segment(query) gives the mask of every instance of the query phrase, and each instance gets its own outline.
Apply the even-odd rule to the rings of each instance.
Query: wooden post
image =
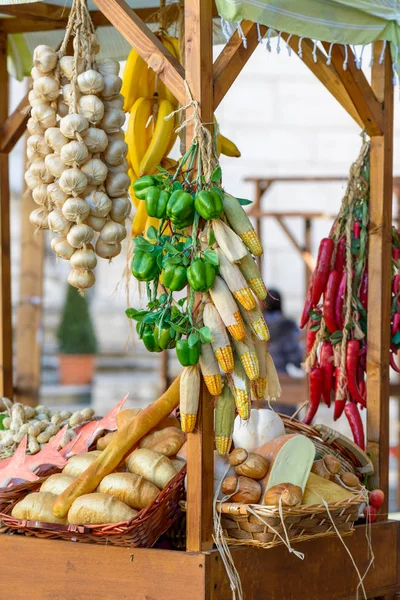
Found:
[[[393,158],[393,96],[392,69],[389,49],[387,49],[383,64],[378,63],[382,47],[382,42],[374,43],[374,63],[372,69],[372,87],[379,101],[383,102],[384,117],[383,135],[372,137],[371,142],[370,195],[370,236],[368,261],[369,271],[368,332],[367,369],[367,394],[368,398],[367,429],[368,449],[371,453],[375,469],[374,484],[385,492],[385,504],[382,509],[382,514],[387,513],[389,444],[389,363],[390,329],[391,276],[392,180]]]
[[[1,288],[0,301],[0,395],[6,396],[13,399],[12,347],[12,316],[11,293],[11,268],[10,245],[10,200],[9,177],[9,155],[1,152],[0,157],[0,284]],[[0,30],[0,82],[2,93],[2,98],[0,104],[0,131],[8,118],[9,102],[9,82],[7,68],[7,35]]]
[[[212,508],[213,500],[213,410],[212,399],[202,381],[197,427],[194,433],[188,435],[188,449],[187,453],[188,465],[187,490],[187,542],[186,547],[188,551],[200,551],[212,548],[213,518]],[[211,123],[213,119],[213,89],[212,82],[213,72],[212,49],[212,0],[185,0],[185,64],[186,80],[193,99],[198,102],[202,119],[206,123]],[[186,144],[191,144],[193,132],[190,126],[186,133]]]

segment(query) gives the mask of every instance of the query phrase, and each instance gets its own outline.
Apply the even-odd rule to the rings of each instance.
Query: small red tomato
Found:
[[[378,509],[381,507],[384,501],[384,493],[383,491],[379,489],[374,489],[376,490],[371,491],[369,495],[369,501],[370,505]]]
[[[376,509],[374,506],[368,505],[370,506],[365,507],[363,513],[366,520],[371,523],[375,522],[377,517],[376,518],[377,513]]]

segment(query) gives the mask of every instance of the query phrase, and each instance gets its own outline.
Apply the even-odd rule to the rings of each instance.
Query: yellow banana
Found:
[[[129,189],[129,194],[132,202],[136,209],[138,207],[140,200],[136,197],[133,189],[133,185],[134,183],[138,178],[132,168],[128,168],[128,176],[130,177],[130,181],[131,183]]]
[[[128,145],[128,154],[130,162],[135,173],[140,173],[140,165],[148,146],[148,139],[152,130],[149,121],[152,114],[154,100],[151,98],[142,97],[136,100],[130,112],[128,127],[125,139]]]
[[[160,221],[158,218],[152,217],[149,216],[146,221],[144,229],[144,233],[146,237],[146,235],[148,230],[151,226],[155,227],[156,230],[158,230],[159,225]]]
[[[139,203],[136,213],[132,222],[132,236],[133,238],[137,237],[143,233],[145,229],[146,223],[148,218],[148,214],[147,214],[145,201],[141,200]]]
[[[161,161],[161,166],[172,174],[174,174],[175,173],[178,166],[178,162],[177,161],[173,159],[168,157],[164,157]]]
[[[180,63],[181,61],[179,44],[179,38],[175,37],[167,36],[165,36],[169,43],[173,45],[174,51],[175,56]]]
[[[122,84],[121,93],[124,97],[124,111],[129,112],[133,106],[134,102],[141,96],[147,96],[147,73],[148,69],[147,64],[137,52],[135,49],[132,49],[129,54],[127,59],[122,78],[123,83]]]
[[[158,97],[161,99],[165,99],[172,103],[173,108],[177,108],[179,104],[178,101],[173,94],[162,81],[158,78],[157,87]],[[160,36],[160,40],[170,53],[179,61],[179,53],[176,52],[174,45],[171,40],[174,39],[167,36]]]
[[[159,103],[157,120],[154,128],[154,132],[150,143],[140,163],[139,175],[150,174],[162,160],[171,142],[171,135],[173,134],[174,126],[174,119],[165,120],[165,117],[169,115],[173,110],[172,104],[167,100],[160,100]],[[136,172],[135,164],[132,156],[131,158],[133,166]]]
[[[237,158],[241,156],[240,150],[237,147],[232,141],[221,134],[218,134],[217,139],[217,150],[220,145],[220,153],[230,157],[235,157]]]

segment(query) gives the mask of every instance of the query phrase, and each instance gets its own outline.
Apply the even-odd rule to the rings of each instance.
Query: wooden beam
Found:
[[[185,76],[183,67],[179,63],[165,47],[162,43],[151,31],[147,26],[135,13],[129,6],[125,0],[94,0],[94,2],[103,13],[123,36],[138,52],[142,57],[155,72],[179,101],[183,105],[186,100],[186,93],[184,83]]]
[[[276,221],[284,232],[292,244],[300,254],[309,272],[312,273],[314,269],[314,261],[312,256],[310,252],[300,245],[291,231],[281,216],[275,216]]]
[[[25,131],[27,122],[29,118],[30,108],[28,97],[28,93],[27,93],[10,116],[6,120],[3,125],[1,135],[1,141],[0,152],[8,154],[14,147]]]
[[[10,244],[10,198],[9,175],[9,155],[3,152],[0,156],[0,286],[1,290],[0,297],[0,395],[13,399],[12,345],[12,315],[11,292],[11,267]],[[9,97],[9,79],[7,69],[7,35],[0,31],[0,85],[2,92],[2,100],[0,104],[0,128],[4,125],[8,117]]]
[[[363,71],[357,68],[354,58],[354,54],[349,46],[345,49],[340,43],[331,47],[331,58],[332,64],[339,78],[346,90],[362,121],[364,127],[369,136],[382,135],[384,126],[383,120],[384,120],[382,105],[375,95],[373,89],[369,83]],[[324,50],[329,51],[330,44],[323,42]],[[347,68],[343,69],[346,59],[346,50],[347,52]]]
[[[372,87],[379,101],[383,103],[384,110],[383,130],[385,135],[373,137],[371,141],[370,190],[370,228],[368,262],[369,268],[368,272],[370,292],[368,302],[367,390],[368,403],[367,418],[367,429],[368,449],[371,453],[375,469],[374,484],[385,492],[385,505],[382,509],[382,514],[387,513],[389,452],[389,358],[390,336],[391,280],[392,217],[393,126],[393,89],[390,51],[387,47],[384,63],[379,65],[379,57],[383,42],[375,42],[374,47],[374,63],[372,69]]]
[[[214,426],[213,401],[203,381],[202,380],[198,416],[198,421],[195,432],[188,435],[188,447],[187,456],[188,460],[187,491],[187,542],[186,547],[188,551],[207,550],[213,548],[213,510],[213,477],[214,471],[213,448]],[[212,19],[211,14],[212,0],[186,0],[184,5],[185,11],[185,66],[187,83],[193,98],[198,104],[202,120],[206,123],[211,123],[213,119],[213,89],[211,84],[212,78]],[[193,129],[189,126],[186,130],[186,147],[192,142]]]
[[[251,21],[246,20],[241,23],[243,32],[246,38],[246,47],[244,46],[242,38],[236,30],[219,55],[214,64],[213,72],[214,90],[214,110],[217,108],[224,97],[259,44],[257,28],[256,24]],[[261,35],[264,35],[267,30],[266,26],[260,26]]]

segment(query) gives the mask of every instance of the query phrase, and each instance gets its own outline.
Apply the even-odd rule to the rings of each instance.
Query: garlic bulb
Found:
[[[106,259],[111,259],[116,256],[120,254],[121,250],[121,243],[112,244],[108,244],[104,242],[99,238],[97,241],[95,248],[96,254],[100,257]]]
[[[100,239],[104,242],[108,244],[115,244],[121,241],[126,238],[127,234],[126,228],[122,225],[111,220],[108,220],[100,233]]]
[[[59,66],[62,74],[69,80],[71,80],[73,76],[75,67],[75,60],[74,56],[65,55],[61,58],[59,62]],[[85,62],[83,58],[79,58],[77,64],[77,68],[78,74],[83,73]]]
[[[33,67],[31,70],[31,77],[34,81],[35,80],[45,75],[45,72],[40,69],[37,67]]]
[[[44,127],[37,121],[31,117],[28,119],[27,126],[27,130],[30,135],[43,135],[44,131]]]
[[[102,75],[98,72],[92,69],[89,69],[78,75],[77,82],[78,87],[82,94],[99,94],[104,88],[104,79]]]
[[[122,86],[122,80],[119,76],[115,75],[106,75],[104,78],[104,86],[101,95],[104,99],[111,99],[119,94]]]
[[[35,203],[39,205],[46,205],[46,204],[48,200],[48,185],[44,184],[40,184],[33,189],[32,193],[32,197]]]
[[[70,261],[71,265],[74,269],[83,270],[92,270],[96,267],[97,263],[97,259],[92,245],[88,245],[88,247],[76,250],[72,256]]]
[[[126,218],[130,216],[132,206],[131,202],[129,198],[125,196],[125,197],[114,198],[112,201],[112,207],[110,213],[110,217],[116,222],[120,223],[124,223]]]
[[[93,286],[95,282],[95,277],[92,271],[88,270],[83,270],[73,269],[68,276],[68,283],[73,286],[80,290],[87,289]]]
[[[104,152],[108,145],[108,138],[106,133],[101,129],[94,128],[90,127],[87,131],[82,137],[89,151],[93,153],[99,153]]]
[[[56,113],[55,109],[51,106],[45,103],[33,107],[31,113],[31,117],[40,124],[43,129],[46,129],[50,127],[54,127],[56,124]]]
[[[60,131],[68,138],[75,139],[79,133],[81,135],[88,130],[89,124],[86,118],[76,113],[72,113],[60,119]]]
[[[104,226],[106,222],[106,218],[102,217],[96,217],[90,214],[86,219],[85,222],[88,225],[96,232],[100,232]]]
[[[45,45],[38,45],[34,50],[33,54],[33,58],[34,66],[41,70],[43,73],[47,73],[51,71],[56,67],[58,60],[58,56],[56,52],[50,47]]]
[[[65,169],[65,163],[61,160],[60,155],[56,153],[52,153],[45,157],[45,163],[48,170],[55,178],[59,178]]]
[[[71,228],[71,224],[64,216],[59,208],[56,208],[50,212],[48,216],[48,223],[50,230],[60,235],[65,236]]]
[[[104,114],[104,104],[97,96],[93,95],[85,95],[80,98],[79,103],[79,113],[86,117],[91,124],[95,124],[99,122],[103,118]]]
[[[109,197],[113,198],[123,196],[129,188],[130,184],[130,177],[125,173],[117,172],[115,173],[109,173],[105,183],[106,191]]]
[[[123,110],[124,102],[124,97],[120,94],[119,94],[113,98],[109,99],[104,99],[104,106],[106,110],[114,108],[116,109]]]
[[[77,248],[82,248],[85,244],[89,244],[92,240],[94,236],[94,232],[92,228],[86,224],[81,223],[72,226],[67,235],[67,240],[72,247]]]
[[[107,134],[109,144],[110,143],[113,141],[120,140],[125,140],[125,134],[123,130],[121,129],[115,132],[111,132]]]
[[[33,90],[37,96],[47,102],[51,102],[57,99],[59,95],[60,89],[59,85],[53,77],[47,75],[36,79],[33,83]]]
[[[81,168],[81,170],[86,176],[89,184],[96,185],[101,185],[106,179],[108,174],[108,170],[106,166],[100,159],[94,158],[85,163]]]
[[[42,184],[42,180],[35,174],[32,172],[30,168],[25,172],[24,177],[24,179],[26,184],[28,188],[32,190],[38,186]]]
[[[38,228],[41,229],[48,229],[48,220],[47,213],[41,208],[32,211],[29,218],[30,222]]]
[[[61,236],[60,237],[56,237],[51,240],[51,247],[58,257],[63,258],[61,259],[69,260],[72,256],[76,250],[76,249],[71,246],[67,241],[65,237]]]
[[[69,108],[68,106],[60,97],[57,103],[57,114],[61,119],[69,114]]]
[[[69,197],[64,203],[62,207],[62,212],[65,217],[68,221],[79,223],[83,222],[89,214],[90,210],[89,205],[82,198],[76,197]]]
[[[68,140],[62,133],[58,127],[50,127],[45,132],[45,138],[46,142],[54,151],[59,153],[64,145],[67,144]]]
[[[47,193],[49,201],[52,205],[61,208],[66,200],[69,196],[60,189],[58,183],[52,183],[47,186]]]
[[[89,153],[87,147],[84,142],[77,141],[73,140],[63,146],[60,153],[60,157],[64,164],[68,166],[80,165],[84,163],[89,157]]]
[[[31,135],[27,140],[27,153],[28,159],[31,159],[34,153],[41,155],[42,158],[53,151],[46,142],[45,138],[41,135]]]
[[[36,177],[40,180],[40,183],[50,183],[53,181],[53,177],[48,170],[44,161],[40,160],[41,161],[36,161],[30,166],[29,171]]]
[[[30,106],[37,106],[41,104],[43,104],[44,101],[42,97],[38,96],[34,90],[33,89],[29,91],[28,98]]]
[[[90,215],[96,217],[106,217],[109,213],[112,207],[112,203],[109,197],[105,193],[100,191],[97,191],[85,197],[85,201],[90,209]]]
[[[79,195],[84,192],[87,185],[87,179],[84,173],[79,169],[75,168],[71,168],[65,170],[62,174],[59,180],[59,185],[62,191],[68,194],[74,194]]]
[[[114,166],[107,163],[107,166],[109,173],[127,173],[129,168],[128,162],[126,158],[124,158],[122,162],[118,165]]]
[[[116,109],[110,109],[105,111],[103,119],[100,122],[99,127],[107,133],[117,133],[123,125],[125,121],[125,114],[122,110]]]
[[[111,58],[104,58],[104,59],[96,61],[96,70],[104,76],[111,75],[118,75],[120,70],[120,66],[119,62]]]
[[[73,93],[75,90],[75,97],[77,102],[78,102],[81,96],[79,90],[74,87],[71,83],[70,83],[63,86],[62,91],[63,98],[65,103],[69,106],[73,100]]]
[[[106,162],[111,165],[114,166],[121,164],[127,154],[128,150],[128,146],[125,141],[121,140],[115,140],[110,143],[104,153],[103,156]]]

